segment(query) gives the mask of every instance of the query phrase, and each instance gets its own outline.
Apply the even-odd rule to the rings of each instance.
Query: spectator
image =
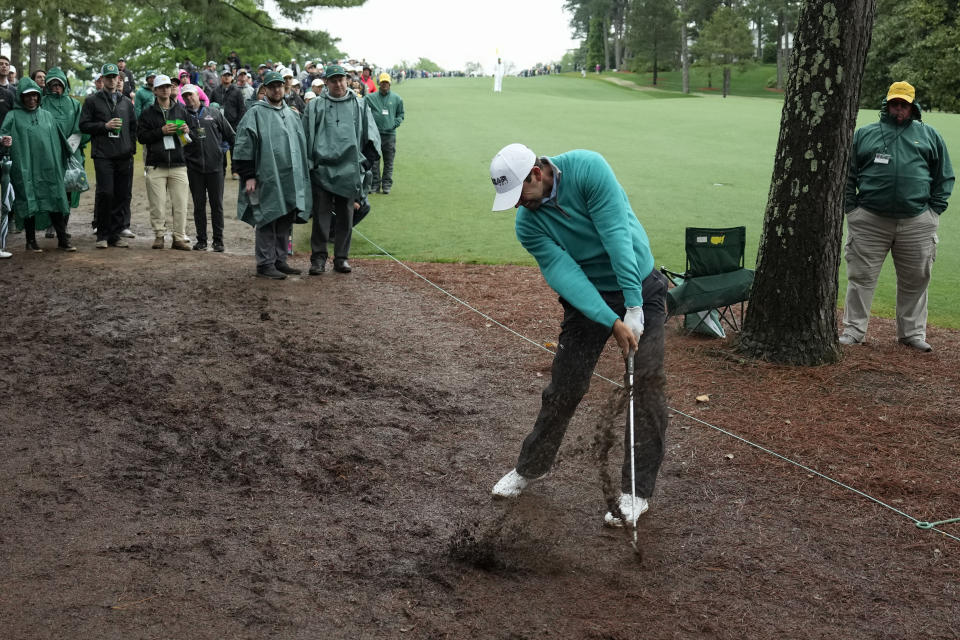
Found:
[[[393,185],[393,171],[396,148],[396,131],[405,118],[403,102],[399,96],[391,91],[391,77],[386,73],[381,73],[378,78],[379,84],[379,90],[365,98],[370,107],[380,135],[383,165],[383,172],[381,176],[379,159],[374,163],[372,169],[372,191],[389,194]]]
[[[89,136],[83,135],[80,131],[79,126],[81,107],[80,103],[69,94],[70,83],[60,68],[56,67],[49,70],[41,107],[52,115],[68,144],[73,156],[82,166],[84,162],[83,147],[89,140]],[[79,206],[80,192],[76,191],[67,194],[71,209]],[[64,222],[68,222],[69,211]]]
[[[18,75],[16,67],[11,65],[9,69],[8,77],[8,81],[11,87],[16,87],[18,80]]]
[[[35,229],[54,225],[59,248],[66,251],[76,251],[67,238],[65,216],[70,213],[64,181],[65,164],[70,152],[67,142],[52,115],[40,108],[41,94],[39,86],[29,78],[24,78],[19,82],[17,98],[14,107],[0,126],[0,144],[9,148],[12,163],[10,179],[15,195],[13,211],[17,225],[25,229],[27,251],[42,252],[36,241]]]
[[[158,75],[154,80],[155,103],[144,110],[138,125],[138,141],[145,146],[144,172],[151,224],[155,238],[152,249],[163,249],[165,244],[167,202],[168,196],[172,205],[172,250],[190,250],[186,235],[186,211],[189,186],[183,150],[183,146],[191,140],[183,134],[188,133],[186,122],[187,114],[184,105],[171,98],[172,83],[167,75]],[[192,84],[180,89],[184,92],[191,91]]]
[[[131,71],[127,69],[125,59],[121,57],[117,62],[117,66],[120,71],[122,86],[118,86],[117,90],[132,101],[134,100],[137,87],[136,86],[134,77]]]
[[[271,72],[264,75],[265,100],[255,102],[241,120],[236,139],[233,168],[240,176],[242,186],[238,198],[238,218],[255,227],[255,247],[258,278],[283,279],[289,274],[296,275],[302,272],[287,265],[288,240],[295,220],[307,221],[311,210],[311,197],[304,132],[300,117],[294,117],[284,101],[284,79],[279,73]]]
[[[313,197],[313,224],[311,236],[311,276],[325,272],[329,241],[334,240],[334,271],[347,274],[352,270],[348,260],[353,224],[354,203],[362,198],[364,174],[380,155],[380,140],[376,125],[366,103],[347,87],[346,72],[341,65],[327,65],[325,76],[327,90],[311,102],[306,112],[305,131],[309,160],[311,185]]]
[[[193,250],[205,250],[207,246],[207,229],[206,206],[209,198],[213,235],[213,252],[224,252],[223,232],[224,228],[223,199],[224,183],[224,147],[232,145],[235,138],[234,130],[221,111],[213,107],[204,107],[190,84],[182,93],[187,111],[187,121],[193,141],[184,148],[188,179],[194,207],[194,219],[197,235]]]
[[[183,100],[181,96],[182,87],[192,83],[189,80],[189,74],[184,70],[180,70],[178,74],[178,78],[177,101],[183,104]],[[205,106],[209,106],[210,100],[205,92],[201,88],[197,87],[198,93],[198,97]]]
[[[291,69],[285,68],[280,72],[284,80],[284,101],[299,114],[303,114],[306,106],[294,83],[294,73]]]
[[[0,54],[0,124],[2,124],[4,118],[9,111],[13,109],[16,94],[14,89],[8,82],[10,64],[10,60],[7,56]]]
[[[878,277],[887,254],[891,253],[897,277],[896,318],[898,342],[925,353],[934,350],[926,340],[927,316],[927,292],[938,241],[937,233],[941,214],[946,210],[955,179],[946,144],[938,132],[922,121],[921,110],[915,99],[915,88],[908,83],[900,81],[891,85],[881,107],[880,120],[855,131],[844,196],[848,235],[845,253],[848,282],[843,320],[844,330],[838,341],[843,345],[859,345],[866,337],[872,300]]]
[[[191,61],[189,57],[185,57],[181,69],[185,70],[188,74],[189,79],[187,83],[191,83],[196,84],[198,79],[198,69]]]
[[[216,61],[210,60],[202,71],[200,80],[204,91],[209,96],[219,84],[219,77],[217,71],[217,65]]]
[[[241,92],[245,104],[248,101],[255,97],[256,91],[250,82],[250,77],[247,71],[241,68],[237,73],[236,86]]]
[[[494,92],[498,93],[502,92],[502,84],[505,71],[504,65],[501,58],[498,58],[494,70]]]
[[[148,71],[146,76],[144,85],[137,90],[134,100],[134,108],[136,116],[139,119],[144,109],[154,103],[155,97],[153,90],[153,82],[157,74],[155,71]]]
[[[30,78],[40,87],[41,93],[44,91],[45,85],[46,71],[40,69],[36,69],[30,74]]]
[[[316,94],[311,90],[312,91],[307,91],[304,95],[304,100],[307,105],[309,105],[309,102],[315,98],[316,98]]]
[[[365,89],[364,94],[371,94],[376,92],[377,86],[372,77],[372,70],[370,66],[364,65],[362,69],[362,73],[359,81],[363,84]]]
[[[118,84],[119,69],[116,64],[109,63],[102,66],[100,79],[104,88],[88,98],[81,107],[80,131],[91,136],[93,161],[96,173],[96,187],[95,210],[97,233],[96,248],[103,249],[111,246],[124,248],[130,246],[121,236],[124,226],[124,212],[131,199],[133,167],[133,157],[136,150],[137,121],[132,103],[115,91]]]
[[[217,103],[221,111],[231,126],[235,130],[246,110],[245,102],[241,90],[232,83],[232,72],[229,66],[225,66],[221,74],[221,85],[214,90],[212,101]],[[228,157],[224,153],[222,157],[225,172]],[[232,134],[228,142],[232,151]]]
[[[227,58],[227,62],[232,68],[234,72],[238,72],[242,65],[239,57],[236,51],[231,51]]]

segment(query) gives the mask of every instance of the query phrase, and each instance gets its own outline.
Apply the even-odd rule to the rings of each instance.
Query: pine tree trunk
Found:
[[[784,26],[784,16],[782,12],[777,15],[777,81],[776,88],[782,90],[784,87],[785,52],[786,42],[786,36]]]
[[[41,68],[40,55],[40,34],[31,32],[30,36],[29,53],[29,60],[28,71],[24,74],[24,76],[28,75],[37,69]]]
[[[797,27],[772,181],[765,216],[755,279],[741,337],[740,350],[749,355],[780,363],[809,366],[835,362],[840,356],[837,340],[836,309],[842,230],[842,203],[847,163],[856,119],[861,79],[873,26],[877,0],[855,0],[834,4],[828,0],[809,0],[804,4]]]
[[[604,61],[602,70],[606,70],[610,68],[610,26],[609,17],[605,17],[603,23],[603,27]]]
[[[682,78],[682,93],[689,94],[690,90],[689,83],[689,59],[687,37],[687,27],[685,13],[685,3],[681,3],[681,56]]]
[[[23,22],[24,24],[23,10],[19,8],[14,8],[13,16],[11,20],[10,39],[10,53],[11,65],[16,67],[18,74],[18,78],[23,76],[22,54]]]
[[[724,67],[722,73],[722,94],[724,98],[728,96],[730,88],[731,71],[730,67]]]

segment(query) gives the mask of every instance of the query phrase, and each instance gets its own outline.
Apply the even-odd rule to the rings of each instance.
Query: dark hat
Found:
[[[346,76],[346,71],[341,65],[333,64],[326,67],[324,73],[324,78],[329,78],[335,76]]]
[[[268,71],[264,76],[263,81],[263,85],[268,85],[275,82],[284,83],[284,79],[282,75],[275,71]]]
[[[108,63],[101,66],[101,76],[114,76],[119,75],[119,69],[117,65],[113,63]]]

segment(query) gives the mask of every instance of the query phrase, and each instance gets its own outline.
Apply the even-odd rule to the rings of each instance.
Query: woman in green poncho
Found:
[[[59,67],[54,67],[47,72],[43,94],[42,109],[50,113],[54,118],[61,132],[73,151],[73,155],[82,165],[84,161],[83,149],[91,136],[79,132],[79,121],[81,109],[81,103],[69,95],[70,84],[68,79]],[[73,192],[68,194],[71,209],[79,206],[80,192]]]
[[[0,142],[9,152],[12,162],[10,179],[14,189],[13,211],[17,225],[25,230],[27,250],[42,252],[37,244],[35,230],[53,224],[58,240],[59,249],[74,251],[66,235],[65,215],[70,213],[64,181],[65,163],[71,151],[53,116],[40,108],[41,98],[39,86],[29,78],[22,78],[18,85],[14,107],[0,126]]]

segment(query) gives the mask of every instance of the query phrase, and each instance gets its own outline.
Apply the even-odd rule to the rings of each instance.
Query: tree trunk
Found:
[[[62,18],[57,15],[46,35],[45,48],[45,63],[43,68],[48,69],[61,66],[60,55],[60,26]]]
[[[728,96],[730,88],[731,71],[730,67],[723,67],[722,78],[722,94],[724,98]]]
[[[653,86],[657,86],[658,80],[658,57],[655,49],[652,62],[653,66]]]
[[[22,53],[23,24],[24,20],[23,15],[23,10],[20,8],[14,8],[11,21],[10,38],[10,53],[11,65],[16,67],[18,74],[18,78],[23,76]]]
[[[23,75],[28,75],[37,69],[41,68],[40,53],[40,37],[39,33],[32,32],[30,33],[29,56],[29,60],[28,71]]]
[[[782,11],[777,15],[777,81],[776,88],[782,90],[784,86],[784,81],[785,59],[784,52],[786,45],[786,36],[784,26],[784,15]]]
[[[689,94],[690,90],[689,83],[689,61],[686,13],[685,15],[686,3],[681,1],[680,7],[681,35],[681,56],[682,78],[682,93]]]
[[[604,56],[604,62],[602,71],[610,68],[610,25],[609,16],[604,18],[603,23],[603,34]]]
[[[795,33],[794,48],[782,115],[780,133],[759,252],[756,274],[739,346],[747,355],[781,363],[810,366],[837,361],[841,357],[837,341],[836,308],[842,229],[842,204],[846,170],[857,113],[861,78],[870,42],[877,0],[854,0],[834,4],[828,0],[808,0],[803,6]]]

